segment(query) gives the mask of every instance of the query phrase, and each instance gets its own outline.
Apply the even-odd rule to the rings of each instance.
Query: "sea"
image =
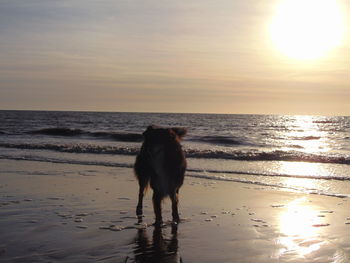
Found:
[[[243,183],[252,188],[261,188],[268,187],[284,191],[293,191],[305,193],[332,196],[340,198],[350,197],[350,117],[342,116],[253,115],[213,114],[138,113],[110,112],[31,111],[30,111],[0,111],[0,160],[17,160],[113,167],[124,167],[130,169],[130,176],[133,176],[132,167],[143,140],[142,133],[150,124],[168,127],[186,127],[188,132],[182,143],[188,163],[187,178],[202,178],[211,182],[223,181],[227,183],[238,182]]]

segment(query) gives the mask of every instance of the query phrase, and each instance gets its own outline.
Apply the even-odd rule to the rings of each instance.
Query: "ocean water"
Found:
[[[301,116],[273,115],[227,115],[203,114],[132,113],[84,112],[11,111],[0,111],[0,159],[29,160],[58,163],[124,167],[131,168],[142,142],[142,132],[151,124],[169,127],[187,127],[188,133],[182,142],[188,161],[187,177],[198,177],[214,181],[241,182],[256,188],[266,186],[289,191],[299,191],[312,194],[328,195],[338,197],[350,197],[350,117]]]

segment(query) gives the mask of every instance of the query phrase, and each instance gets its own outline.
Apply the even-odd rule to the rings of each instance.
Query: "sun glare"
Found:
[[[282,235],[279,238],[277,242],[281,244],[284,247],[278,253],[280,257],[292,252],[301,257],[320,249],[322,242],[318,237],[320,229],[317,226],[323,223],[322,218],[318,217],[318,212],[310,205],[306,205],[307,201],[304,197],[293,201],[288,204],[285,212],[281,213],[280,218],[280,230]]]
[[[344,16],[340,4],[335,0],[282,0],[270,25],[270,35],[273,45],[282,53],[291,58],[301,60],[309,60],[319,58],[323,56],[330,50],[340,45],[345,35],[345,25]]]

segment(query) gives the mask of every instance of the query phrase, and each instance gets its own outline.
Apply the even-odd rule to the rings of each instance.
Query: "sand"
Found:
[[[279,262],[350,262],[350,203],[348,199],[283,191],[271,188],[231,182],[218,182],[209,180],[187,177],[180,193],[180,210],[183,221],[178,225],[171,225],[170,200],[163,202],[163,219],[168,220],[162,228],[156,228],[152,225],[154,218],[151,202],[151,191],[148,192],[144,201],[144,216],[142,224],[138,224],[135,215],[138,188],[131,169],[21,161],[0,160],[0,262],[171,262]]]

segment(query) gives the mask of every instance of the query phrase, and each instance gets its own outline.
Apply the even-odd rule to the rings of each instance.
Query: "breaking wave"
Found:
[[[270,176],[283,177],[285,176],[299,178],[319,179],[332,180],[350,180],[350,178],[336,177],[305,177],[289,175],[272,175],[256,173],[235,171],[219,171],[211,170],[187,169],[187,172],[186,176],[189,177],[200,178],[209,180],[220,181],[235,182],[248,184],[269,187],[286,189],[311,194],[323,195],[341,198],[346,198],[350,197],[348,194],[334,193],[316,189],[312,188],[292,186],[281,183],[264,182],[262,181],[243,178],[236,178],[230,177],[225,175],[225,173],[229,174],[232,173],[245,175],[266,176]],[[26,156],[8,156],[0,155],[0,159],[17,160],[28,161],[47,162],[63,164],[88,165],[101,166],[111,167],[128,168],[133,168],[133,164],[129,163],[110,162],[98,161],[79,160],[69,159],[61,159],[28,155]],[[206,174],[206,172],[216,173],[219,175]]]
[[[324,163],[345,164],[350,165],[350,156],[348,155],[320,153],[308,153],[300,151],[288,151],[276,150],[272,151],[250,150],[209,150],[185,149],[186,156],[190,158],[211,159],[222,159],[248,161],[290,161],[303,162]],[[20,143],[0,143],[0,147],[20,149],[43,150],[48,150],[61,152],[74,153],[101,154],[136,155],[139,151],[139,147],[113,146],[109,146],[85,144],[42,144]]]
[[[99,145],[79,144],[29,144],[23,143],[25,144],[5,143],[0,143],[0,147],[9,148],[23,149],[36,150],[48,150],[61,152],[74,153],[109,154],[133,155],[135,155],[138,153],[138,149],[134,148],[115,146],[103,146]]]
[[[217,145],[235,146],[236,145],[247,145],[247,143],[242,139],[235,138],[228,136],[205,136],[199,137],[200,136],[196,137],[189,138],[190,141],[203,142],[212,144]]]
[[[97,138],[101,139],[105,139],[118,141],[131,142],[141,142],[143,138],[141,134],[133,133],[129,133],[107,132],[95,132],[85,131],[80,129],[64,128],[46,128],[44,129],[36,130],[28,132],[30,134],[39,135],[62,136],[72,137],[77,136],[85,136]]]

